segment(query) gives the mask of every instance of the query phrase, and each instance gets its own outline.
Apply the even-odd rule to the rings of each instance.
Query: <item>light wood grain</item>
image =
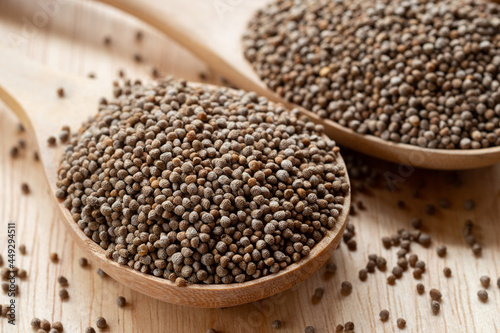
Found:
[[[270,0],[254,0],[250,1],[238,0],[228,1],[214,0],[210,1],[188,0],[180,1],[172,0],[97,0],[120,9],[139,18],[168,35],[191,51],[239,87],[256,92],[273,100],[281,102],[293,107],[292,103],[287,103],[280,97],[266,87],[245,59],[241,40],[249,20],[256,11],[264,6]],[[326,134],[341,144],[363,153],[397,163],[403,163],[423,168],[451,170],[475,168],[494,164],[500,162],[500,147],[494,147],[471,150],[453,149],[455,150],[422,148],[417,146],[387,141],[373,135],[361,135],[328,119],[323,119],[303,107],[295,106],[312,120],[324,125]]]
[[[27,256],[18,256],[18,266],[28,270],[29,277],[20,283],[21,295],[17,300],[19,320],[16,327],[10,327],[4,319],[0,319],[0,332],[30,332],[29,321],[35,316],[64,322],[66,332],[81,332],[99,316],[104,316],[109,324],[109,332],[202,332],[211,327],[225,333],[254,332],[304,332],[305,325],[314,325],[319,333],[332,332],[337,324],[352,320],[356,326],[356,332],[495,332],[500,330],[500,291],[494,283],[488,290],[490,301],[483,305],[475,295],[480,288],[479,277],[487,273],[494,281],[500,274],[500,210],[500,167],[492,167],[458,173],[465,183],[460,189],[450,186],[444,180],[448,173],[417,170],[412,173],[396,165],[387,165],[384,170],[405,180],[393,192],[382,189],[356,196],[368,209],[351,218],[357,232],[358,251],[349,252],[343,243],[331,258],[339,267],[336,275],[327,278],[322,270],[293,289],[262,301],[225,309],[198,309],[168,304],[143,295],[121,285],[109,278],[103,280],[95,273],[96,265],[86,270],[79,267],[76,260],[85,254],[73,243],[61,221],[44,178],[42,166],[32,161],[33,134],[18,135],[16,128],[18,121],[6,107],[0,107],[0,250],[5,259],[6,226],[9,220],[17,221],[18,243],[27,244]],[[83,2],[76,2],[64,6],[48,27],[18,48],[19,52],[47,65],[81,77],[93,70],[101,78],[114,78],[118,69],[126,66],[131,77],[146,77],[153,63],[163,71],[195,81],[200,71],[213,73],[188,53],[146,26],[108,8]],[[431,314],[428,295],[420,296],[415,293],[416,282],[408,272],[394,287],[384,283],[388,273],[375,272],[365,283],[357,280],[357,271],[365,266],[368,253],[376,253],[386,257],[391,268],[396,259],[395,251],[382,248],[380,237],[394,233],[400,228],[409,228],[409,220],[415,216],[424,217],[424,225],[433,238],[432,248],[425,249],[416,244],[411,249],[427,262],[428,269],[422,280],[427,289],[438,286],[443,292],[442,312],[436,316]],[[0,2],[0,41],[8,43],[8,32],[21,32],[23,14],[16,9],[25,5],[28,11],[36,10],[31,1]],[[475,258],[460,234],[466,218],[472,218],[477,226],[476,234],[484,248],[482,257]],[[138,49],[134,42],[134,32],[139,28],[146,32],[142,44],[149,50],[143,64],[135,64],[131,58]],[[454,209],[440,210],[434,217],[425,217],[425,203],[436,203],[441,197],[450,197]],[[58,299],[56,277],[62,274],[68,278],[70,299],[64,303]],[[20,158],[12,160],[7,152],[21,137],[27,140],[28,149]],[[112,30],[119,31],[124,36],[108,50],[102,46],[102,38]],[[340,282],[350,280],[354,286],[353,293],[347,297],[340,294]],[[316,304],[310,300],[317,286],[327,287],[324,298]],[[462,209],[463,200],[476,197],[477,209],[467,213]],[[426,180],[420,199],[412,200],[413,187],[421,180]],[[448,256],[443,259],[436,256],[435,247],[442,244],[448,245]],[[121,310],[113,303],[118,295],[124,295],[130,304]],[[384,307],[392,313],[388,323],[378,321],[378,313]],[[21,195],[20,184],[26,181],[32,183],[32,195]],[[401,331],[394,325],[397,317],[404,317],[408,323],[406,330]],[[279,331],[272,330],[269,325],[273,319],[283,320],[283,328]],[[51,264],[48,258],[50,252],[58,252],[61,258],[60,264]],[[446,265],[453,269],[453,277],[445,279],[441,271]],[[400,211],[395,205],[399,198],[406,201],[408,208]],[[9,298],[0,293],[0,303],[5,304]]]

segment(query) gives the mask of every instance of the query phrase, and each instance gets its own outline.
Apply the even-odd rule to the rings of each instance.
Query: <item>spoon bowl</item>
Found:
[[[457,149],[452,150],[423,148],[418,146],[387,141],[372,135],[361,135],[331,120],[322,118],[314,113],[296,105],[287,102],[265,86],[245,58],[241,40],[250,19],[259,8],[263,8],[270,0],[254,0],[250,1],[238,0],[226,1],[170,0],[96,0],[128,13],[148,23],[187,48],[238,87],[249,91],[253,91],[276,102],[280,102],[291,108],[297,108],[311,120],[324,125],[326,134],[340,144],[369,155],[396,163],[431,169],[456,170],[483,167],[500,162],[500,147],[467,150]]]
[[[98,101],[101,95],[111,95],[111,84],[98,79],[92,80],[74,77],[54,71],[18,56],[12,51],[0,45],[0,97],[19,117],[25,126],[35,134],[44,171],[52,193],[55,199],[57,175],[60,157],[65,149],[61,146],[49,147],[46,142],[47,138],[58,133],[63,125],[68,125],[73,129],[79,128],[82,123],[97,112]],[[350,193],[345,198],[342,212],[333,230],[328,231],[324,238],[314,246],[308,256],[277,273],[243,283],[209,285],[197,284],[180,287],[166,279],[145,274],[106,258],[104,249],[87,237],[74,221],[69,210],[60,203],[58,205],[62,213],[64,222],[72,238],[87,254],[95,264],[120,283],[148,296],[170,303],[195,307],[215,308],[232,306],[252,302],[286,290],[307,278],[326,262],[340,242],[345,228],[350,205]],[[64,88],[65,97],[60,98],[56,92],[58,88]],[[345,165],[339,153],[338,164]]]

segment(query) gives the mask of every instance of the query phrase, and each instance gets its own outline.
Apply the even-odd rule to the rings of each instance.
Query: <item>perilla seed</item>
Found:
[[[385,309],[381,311],[379,315],[380,316],[380,320],[383,321],[387,321],[389,317],[389,311]]]
[[[56,91],[59,98],[63,98],[65,96],[65,92],[63,88],[58,88],[57,91]]]
[[[353,331],[355,327],[353,322],[346,322],[344,325],[345,332],[346,331]]]
[[[315,333],[315,328],[312,326],[309,326],[305,327],[305,333]]]
[[[23,194],[28,195],[30,192],[30,188],[28,184],[26,183],[22,183],[21,188]]]
[[[50,256],[50,261],[54,263],[57,263],[59,261],[59,257],[57,253],[51,253]]]
[[[59,297],[63,300],[65,300],[69,298],[69,294],[67,290],[68,289],[63,288],[59,290]]]
[[[62,323],[60,322],[55,322],[53,323],[52,324],[52,328],[57,330],[59,332],[63,332],[64,329]]]
[[[440,291],[434,288],[432,288],[429,293],[430,296],[432,300],[439,301],[441,300],[442,295]]]
[[[416,287],[418,294],[423,294],[425,291],[425,287],[422,283],[418,283]]]
[[[436,249],[436,251],[438,255],[438,256],[442,257],[446,256],[447,252],[447,250],[446,246],[438,246]]]
[[[445,267],[443,270],[443,272],[446,278],[447,277],[451,277],[452,273],[451,269],[449,267]]]
[[[282,325],[282,322],[279,320],[273,320],[271,324],[271,327],[274,329],[280,329]]]
[[[96,325],[99,329],[103,329],[106,328],[107,324],[105,318],[102,317],[98,317],[96,321]]]
[[[121,296],[118,296],[116,300],[116,304],[121,308],[125,306],[126,305],[126,301],[125,297]]]
[[[351,283],[347,281],[343,281],[341,284],[341,290],[344,295],[347,295],[351,293],[352,289],[352,285]]]
[[[482,276],[481,275],[480,280],[481,283],[484,288],[489,288],[491,280],[489,276]]]
[[[479,290],[477,294],[479,299],[483,302],[486,302],[488,299],[488,294],[486,290],[482,289],[480,290]]]
[[[26,250],[26,246],[23,244],[22,243],[19,247],[19,253],[22,255],[26,255],[27,251]]]
[[[44,319],[45,320],[42,320],[40,324],[40,328],[47,332],[50,330],[51,326],[50,322],[48,320]]]
[[[79,265],[83,268],[87,267],[88,265],[88,261],[87,259],[82,257],[82,258],[79,259]]]
[[[432,300],[431,303],[431,308],[434,314],[435,314],[439,313],[440,309],[440,303],[438,301]]]
[[[57,279],[57,280],[61,287],[67,287],[68,285],[68,280],[63,276],[59,276]]]
[[[404,329],[406,326],[406,320],[402,318],[398,318],[397,321],[397,327],[400,329]]]
[[[85,333],[96,333],[95,329],[92,327],[88,327],[85,329]]]

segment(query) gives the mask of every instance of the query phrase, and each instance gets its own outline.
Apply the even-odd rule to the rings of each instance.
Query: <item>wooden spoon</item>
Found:
[[[471,150],[453,149],[455,150],[422,148],[417,146],[386,141],[372,135],[361,135],[328,119],[323,119],[308,110],[286,102],[280,97],[265,86],[244,57],[241,39],[248,23],[254,13],[270,0],[202,0],[98,0],[131,14],[157,28],[194,53],[234,84],[243,89],[256,92],[272,100],[281,102],[291,107],[297,107],[312,120],[325,126],[325,133],[340,144],[369,155],[394,162],[423,168],[452,170],[476,168],[500,162],[500,147],[495,147]]]
[[[102,95],[111,95],[111,83],[96,79],[92,80],[74,77],[56,72],[16,55],[10,50],[0,45],[0,97],[20,118],[27,128],[34,132],[38,143],[42,163],[53,195],[56,190],[57,171],[63,147],[49,147],[46,141],[48,137],[59,133],[63,125],[69,125],[73,130],[80,127],[81,123],[97,112],[98,100]],[[59,203],[59,207],[64,216],[63,220],[75,242],[87,253],[98,266],[117,281],[143,294],[171,303],[196,307],[227,307],[247,303],[271,296],[288,289],[307,278],[326,262],[341,240],[350,206],[350,194],[345,199],[343,213],[339,218],[334,230],[329,231],[321,241],[315,245],[307,257],[277,273],[241,284],[215,285],[198,284],[180,288],[168,280],[145,274],[106,258],[104,250],[84,234],[73,220],[69,210]],[[65,96],[60,99],[55,91],[60,87],[64,88]],[[339,163],[344,164],[339,154]]]

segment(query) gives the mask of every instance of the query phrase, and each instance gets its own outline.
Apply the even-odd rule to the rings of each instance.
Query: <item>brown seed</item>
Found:
[[[346,243],[347,246],[350,251],[355,251],[357,248],[357,242],[353,239],[349,239]]]
[[[50,256],[50,261],[54,263],[57,263],[59,260],[58,254],[56,253],[51,253]]]
[[[432,288],[429,293],[430,296],[432,300],[439,301],[441,300],[442,295],[440,291],[434,288]]]
[[[47,140],[48,145],[51,146],[55,146],[56,144],[56,138],[53,136],[49,136]]]
[[[465,210],[469,211],[474,209],[475,207],[475,201],[473,199],[469,199],[464,202],[464,206]]]
[[[446,246],[438,246],[436,249],[436,251],[438,255],[438,256],[442,257],[446,256],[447,252],[447,250]]]
[[[118,296],[116,300],[116,304],[121,308],[125,306],[126,305],[126,301],[125,297],[121,296]]]
[[[491,280],[489,276],[481,276],[480,279],[480,281],[484,288],[489,288]]]
[[[68,286],[68,280],[63,276],[59,276],[57,279],[59,284],[60,284],[61,287],[65,287]]]
[[[406,326],[406,320],[402,318],[398,318],[397,321],[397,325],[399,329],[404,329]]]
[[[309,326],[305,327],[305,333],[315,333],[315,328],[312,326]]]
[[[477,294],[479,299],[483,302],[486,302],[488,299],[488,294],[486,290],[482,289],[480,290],[479,290]]]
[[[411,223],[412,227],[416,229],[420,229],[422,226],[422,220],[418,218],[413,218],[411,221]]]
[[[35,161],[39,161],[39,156],[38,152],[34,151],[36,152],[33,152],[33,157]]]
[[[392,274],[388,276],[387,279],[387,283],[391,285],[394,285],[396,281],[396,276],[395,276]]]
[[[48,332],[50,330],[51,326],[50,322],[48,320],[44,319],[45,320],[42,320],[40,324],[40,328],[43,329],[43,330]]]
[[[500,288],[500,276],[497,280],[497,287]]]
[[[91,72],[87,74],[88,78],[94,79],[96,77],[95,73]]]
[[[384,271],[386,269],[387,265],[386,259],[382,257],[378,256],[376,260],[376,264],[377,268],[381,271]]]
[[[325,269],[325,270],[327,274],[332,274],[332,275],[336,273],[337,269],[337,265],[335,263],[331,262],[330,262],[326,264]]]
[[[443,272],[446,278],[447,277],[451,277],[452,273],[451,269],[449,267],[445,267],[443,270]]]
[[[142,56],[140,54],[136,53],[135,53],[133,57],[136,62],[142,62],[143,60]]]
[[[58,88],[57,90],[57,94],[59,98],[63,98],[65,96],[65,92],[63,88]]]
[[[52,324],[52,328],[57,330],[59,332],[63,332],[64,329],[62,323],[60,322],[55,322],[53,323]]]
[[[439,313],[440,309],[440,303],[438,301],[432,300],[431,303],[431,308],[434,314],[435,314]]]
[[[280,329],[282,326],[282,322],[279,320],[273,320],[271,324],[271,327],[274,329]]]
[[[21,255],[26,255],[27,252],[26,247],[24,244],[21,244],[19,247],[19,251]]]
[[[179,287],[185,287],[187,284],[186,280],[184,278],[178,277],[177,279],[176,277],[175,284]]]
[[[142,41],[143,37],[143,32],[139,30],[136,33],[135,37],[137,42],[138,42]]]
[[[347,281],[343,281],[341,284],[341,290],[344,295],[347,295],[351,293],[352,291],[352,285],[351,283]]]
[[[474,254],[479,256],[480,254],[481,256],[482,250],[482,246],[477,243],[475,243],[474,245],[473,243],[472,249]]]
[[[105,36],[104,40],[103,41],[106,46],[110,46],[112,42],[112,40],[110,36]]]
[[[436,212],[436,208],[435,206],[431,204],[427,204],[425,207],[426,214],[430,215],[434,215]]]
[[[368,272],[366,268],[359,270],[358,276],[361,281],[366,281],[368,274]]]
[[[422,283],[418,283],[416,287],[418,294],[423,294],[425,291],[425,287]]]
[[[425,262],[424,262],[420,260],[419,260],[415,263],[415,267],[421,269],[423,273],[424,271],[425,273],[425,266],[426,268]]]
[[[418,239],[418,241],[422,246],[427,247],[430,245],[431,241],[431,239],[429,235],[427,234],[421,233]]]
[[[422,269],[421,269],[417,267],[413,271],[413,275],[415,279],[420,279],[423,273]]]
[[[336,332],[342,332],[344,330],[344,326],[342,324],[338,324],[336,327]]]
[[[88,265],[88,261],[87,259],[82,257],[82,258],[79,259],[79,265],[83,268],[87,267]]]
[[[18,127],[17,127],[19,132],[21,133],[25,132],[25,129],[23,124],[22,123],[18,123]]]
[[[408,261],[410,266],[413,267],[415,267],[416,263],[418,260],[418,256],[415,254],[410,254]]]
[[[314,297],[317,299],[321,299],[323,297],[325,289],[324,287],[319,287],[315,289],[314,293]]]
[[[345,332],[346,331],[353,331],[355,327],[353,322],[349,322],[351,321],[347,322],[344,325]]]
[[[39,329],[41,324],[41,320],[35,317],[35,318],[32,319],[30,324],[32,328],[32,329],[36,330],[34,329]]]
[[[97,274],[102,278],[106,278],[108,276],[103,270],[99,268],[98,270],[97,268]]]
[[[95,329],[92,327],[87,327],[85,331],[85,333],[96,333]]]
[[[385,248],[390,248],[392,245],[392,241],[390,237],[385,236],[383,237],[382,238],[382,242]]]
[[[63,288],[61,289],[60,289],[59,293],[59,297],[63,300],[65,300],[69,298],[69,294],[67,290],[68,289]]]
[[[403,273],[403,269],[399,266],[395,266],[392,270],[392,274],[397,278],[401,278]]]
[[[389,311],[385,309],[383,310],[379,313],[380,319],[382,321],[387,321],[389,317]]]
[[[11,157],[14,158],[18,157],[19,153],[19,149],[17,147],[13,147],[9,150],[11,151],[9,152]]]
[[[102,317],[98,317],[96,321],[96,325],[99,329],[103,329],[106,328],[107,324],[105,318]]]
[[[23,269],[20,269],[17,274],[18,277],[22,280],[26,278],[27,276],[27,271]]]
[[[28,184],[26,183],[22,183],[21,188],[23,194],[28,195],[30,192],[30,188]]]

